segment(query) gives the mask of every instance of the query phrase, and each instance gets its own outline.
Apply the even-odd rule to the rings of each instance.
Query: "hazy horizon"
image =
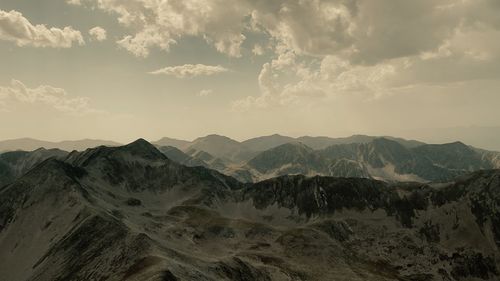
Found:
[[[132,142],[138,139],[145,139],[150,142],[156,142],[163,138],[168,138],[191,142],[197,139],[211,135],[220,135],[241,142],[255,138],[277,135],[295,138],[304,137],[317,137],[340,138],[345,138],[358,135],[377,137],[392,137],[418,141],[430,144],[441,144],[459,141],[477,148],[485,149],[489,150],[500,151],[500,128],[473,127],[467,128],[440,128],[434,130],[420,131],[420,136],[414,134],[402,135],[380,134],[369,134],[357,133],[346,135],[338,135],[334,136],[322,135],[292,135],[277,133],[250,136],[245,138],[239,138],[224,134],[216,133],[201,134],[193,138],[185,138],[166,135],[156,138],[149,138],[141,136],[131,137],[130,139],[120,140],[108,138],[85,137],[81,138],[55,139],[47,139],[30,136],[25,136],[14,138],[0,139],[0,142],[21,139],[32,139],[41,141],[54,142],[54,143],[68,141],[95,140],[109,141],[124,144]],[[464,129],[469,130],[468,134],[464,134]],[[441,135],[437,133],[436,130],[440,131]],[[485,137],[489,132],[490,134]]]

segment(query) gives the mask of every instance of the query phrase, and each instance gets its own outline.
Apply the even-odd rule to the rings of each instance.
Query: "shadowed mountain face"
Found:
[[[0,187],[4,186],[13,181],[18,177],[22,175],[35,166],[49,158],[64,159],[68,153],[68,152],[57,149],[45,149],[41,148],[34,151],[29,152],[23,151],[19,151],[7,152],[0,155]]]
[[[100,147],[70,154],[63,160],[51,158],[37,165],[0,190],[0,276],[8,281],[28,280],[305,280],[366,280],[499,280],[500,215],[500,171],[492,170],[473,173],[444,184],[387,183],[370,179],[292,176],[283,176],[252,184],[243,184],[219,173],[202,167],[186,167],[171,160],[143,139],[120,147]],[[315,151],[302,145],[292,145],[301,157],[287,159],[294,163],[300,163]],[[383,144],[376,144],[388,149],[385,156],[398,163],[404,161],[392,154],[395,150]],[[337,163],[341,168],[353,164],[350,160]],[[373,157],[370,163],[378,163],[379,158]]]
[[[197,150],[192,148],[185,152],[171,146],[164,146],[157,148],[170,159],[183,165],[191,167],[201,166],[213,169],[220,171],[224,171],[227,167],[226,164],[230,163],[220,158],[215,157],[208,153],[204,151]]]
[[[498,168],[495,162],[485,158],[483,153],[477,151],[461,143],[457,143],[438,145],[423,145],[412,148],[408,148],[403,146],[397,142],[386,139],[377,139],[372,142],[367,144],[354,144],[328,147],[319,153],[328,159],[346,159],[357,161],[367,169],[372,177],[376,177],[385,180],[441,181],[447,181],[459,175],[479,170],[486,169]]]
[[[308,175],[312,174],[323,173],[326,166],[325,159],[320,155],[310,148],[301,143],[288,143],[261,153],[247,163],[249,167],[254,168],[257,172],[265,174],[273,174],[277,176],[289,174],[301,174]]]
[[[290,143],[279,146],[260,153],[240,168],[250,172],[252,181],[256,181],[282,175],[293,174],[373,178],[388,181],[415,181],[419,182],[440,181],[448,181],[460,175],[484,169],[500,168],[498,164],[498,153],[480,151],[460,143],[455,143],[439,145],[422,145],[415,147],[407,147],[396,141],[383,138],[379,138],[367,143],[357,143],[333,145],[321,150],[315,150],[301,143]],[[231,170],[227,169],[221,171],[245,181],[247,180],[231,174]]]

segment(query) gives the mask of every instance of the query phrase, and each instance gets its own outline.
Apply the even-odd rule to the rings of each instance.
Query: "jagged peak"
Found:
[[[132,146],[143,145],[141,146],[147,145],[151,145],[152,147],[152,144],[151,144],[146,140],[142,138],[140,138],[126,145],[127,146]]]
[[[141,138],[124,146],[113,147],[101,146],[95,148],[91,148],[86,150],[82,152],[75,152],[70,154],[65,160],[77,166],[85,166],[94,161],[104,156],[108,157],[108,156],[122,153],[126,153],[139,158],[156,161],[157,160],[168,160],[168,158],[153,145],[144,139]]]

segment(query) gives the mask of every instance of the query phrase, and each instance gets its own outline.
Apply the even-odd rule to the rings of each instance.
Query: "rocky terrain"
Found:
[[[57,149],[48,149],[40,148],[30,152],[24,151],[16,151],[8,152],[0,154],[0,187],[8,184],[15,180],[18,177],[22,175],[38,164],[49,158],[63,159],[67,156],[68,152]]]
[[[3,280],[333,280],[500,280],[500,258],[498,248],[500,244],[500,170],[486,170],[470,173],[444,183],[389,183],[366,178],[307,177],[303,175],[286,175],[251,184],[241,182],[205,167],[187,167],[172,160],[146,141],[139,140],[128,145],[119,147],[99,147],[80,152],[75,151],[64,157],[52,157],[34,166],[0,189],[0,275]],[[303,147],[298,150],[300,158],[288,159],[294,162],[318,160],[308,158],[311,149]],[[337,163],[339,169],[350,169],[357,162],[344,160]],[[449,169],[465,169],[450,160]],[[434,157],[432,161],[444,163],[442,159]],[[368,158],[376,164],[377,158]],[[399,157],[390,160],[399,163]]]
[[[485,169],[500,169],[500,153],[475,148],[459,142],[440,144],[426,144],[422,142],[393,137],[378,137],[359,135],[342,138],[316,137],[305,136],[297,138],[279,135],[272,135],[253,138],[240,142],[227,137],[213,134],[190,141],[169,138],[165,137],[153,143],[158,149],[170,159],[185,166],[193,167],[200,166],[218,171],[242,182],[256,182],[284,175],[296,175],[370,178],[389,182],[412,181],[424,183],[433,182],[447,182],[458,176]],[[77,150],[82,151],[82,147],[95,147],[101,145],[118,146],[117,143],[95,140],[87,140],[68,142],[50,143],[27,139],[0,142],[0,147],[10,147],[12,151],[25,147],[32,147],[37,144],[42,145],[46,148],[55,147],[68,151]],[[0,174],[0,186],[3,177],[8,177]],[[77,146],[79,149],[64,149]]]
[[[391,137],[352,136],[348,138],[306,137],[294,138],[277,135],[255,138],[239,143],[225,137],[212,135],[196,140],[192,143],[169,139],[163,139],[162,143],[172,145],[158,147],[168,157],[188,166],[202,166],[216,170],[244,182],[255,182],[283,175],[299,174],[311,176],[318,175],[326,176],[371,178],[386,181],[447,182],[458,176],[479,170],[500,168],[500,153],[478,149],[459,142],[443,144],[431,144]]]

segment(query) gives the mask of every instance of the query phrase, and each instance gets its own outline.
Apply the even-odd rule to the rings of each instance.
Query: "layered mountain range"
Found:
[[[414,181],[418,182],[447,181],[457,176],[484,169],[500,168],[500,153],[478,149],[459,142],[443,144],[427,144],[422,142],[392,137],[379,137],[356,135],[345,138],[311,137],[307,136],[298,138],[276,135],[255,138],[240,142],[220,135],[210,135],[190,141],[164,138],[152,143],[171,160],[190,167],[201,166],[215,170],[244,182],[255,182],[283,175],[303,175],[312,176],[316,175],[342,177],[354,177],[371,178],[386,181]],[[75,150],[83,151],[82,146],[90,148],[101,145],[108,146],[118,146],[119,144],[95,140],[91,142],[83,141],[72,141],[73,145],[79,144],[80,148]],[[43,160],[49,157],[54,149],[65,150],[69,142],[60,142],[60,147],[55,143],[48,144],[47,151],[39,156],[33,156],[34,159]],[[33,152],[12,151],[4,154],[3,158],[29,157]],[[8,163],[0,158],[0,165],[6,165],[13,169],[23,170],[24,164]],[[14,141],[0,142],[0,147],[7,147],[6,143],[12,148],[16,146]],[[10,177],[13,172],[0,173],[0,179]],[[26,147],[26,139],[20,139],[17,147]],[[43,144],[45,142],[35,142],[30,145]],[[64,151],[59,151],[58,155],[64,155]]]
[[[437,183],[415,183],[385,182],[367,178],[345,178],[318,176],[286,175],[255,183],[243,183],[216,171],[201,166],[189,167],[178,163],[187,159],[184,155],[197,159],[196,154],[170,149],[178,157],[175,161],[146,141],[140,140],[124,146],[110,147],[102,146],[68,154],[50,151],[55,156],[30,162],[30,153],[2,158],[5,163],[25,163],[26,169],[10,177],[9,183],[0,185],[0,275],[3,280],[168,280],[469,280],[498,280],[500,275],[500,208],[500,170],[483,170],[463,175],[449,182]],[[299,160],[285,152],[288,161],[299,162],[306,159],[315,170],[323,165],[315,150],[302,143],[273,147],[277,154],[292,148],[301,156]],[[447,169],[466,170],[477,163],[471,162],[467,166],[435,153],[436,147],[403,147],[413,155],[429,152],[429,161],[449,164]],[[376,168],[381,158],[372,155],[373,142],[341,146],[346,156],[353,151]],[[387,148],[389,140],[375,140],[393,154],[384,154],[384,160],[403,164],[409,156]],[[263,171],[278,166],[268,158],[257,156],[249,160]],[[346,158],[337,164],[339,169],[351,170],[359,160]],[[462,144],[453,144],[452,149],[462,149]],[[38,154],[46,155],[49,151],[38,150]],[[341,153],[324,147],[330,153]]]
[[[282,175],[300,174],[310,176],[317,175],[343,177],[358,177],[371,178],[389,181],[415,181],[419,182],[448,181],[457,176],[484,169],[500,168],[499,153],[482,150],[457,142],[445,144],[426,144],[421,142],[389,137],[354,136],[347,138],[308,137],[294,138],[277,135],[262,137],[240,142],[221,136],[211,135],[192,142],[164,139],[154,143],[169,157],[189,166],[203,166],[217,170],[245,182],[254,182]]]
[[[101,140],[93,139],[71,140],[55,142],[47,141],[40,140],[31,138],[20,138],[18,139],[13,139],[0,141],[0,153],[10,151],[15,151],[19,150],[24,151],[30,151],[35,150],[39,148],[52,149],[56,148],[57,149],[68,151],[78,150],[81,151],[90,148],[96,147],[101,145],[110,146],[118,146],[122,144],[112,141]]]

